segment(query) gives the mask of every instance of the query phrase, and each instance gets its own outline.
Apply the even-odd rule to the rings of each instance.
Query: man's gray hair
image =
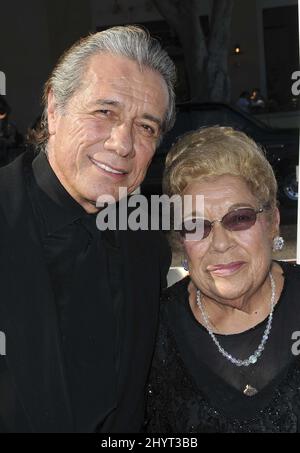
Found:
[[[174,125],[175,117],[175,100],[174,87],[176,79],[176,72],[174,64],[166,52],[161,46],[157,39],[151,37],[148,31],[138,26],[118,26],[93,34],[81,39],[62,55],[45,85],[43,96],[44,111],[38,129],[30,134],[30,140],[39,147],[44,150],[47,144],[49,137],[47,115],[47,100],[50,89],[54,96],[56,106],[62,113],[69,100],[76,92],[80,87],[84,73],[85,73],[89,58],[95,55],[103,53],[127,57],[137,62],[141,68],[144,67],[157,71],[163,78],[167,86],[169,97],[169,104],[164,121],[162,133],[166,133]]]

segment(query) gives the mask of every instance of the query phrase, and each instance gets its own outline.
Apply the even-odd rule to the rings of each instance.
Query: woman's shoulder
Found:
[[[163,305],[168,304],[171,302],[177,301],[181,301],[185,300],[187,291],[187,287],[190,281],[190,280],[189,276],[186,276],[186,277],[178,281],[174,284],[163,291],[161,297],[161,302]]]
[[[169,337],[170,331],[174,332],[174,320],[181,318],[185,305],[187,298],[187,287],[190,280],[189,275],[164,290],[162,293],[160,301],[159,329],[159,337],[164,338],[164,342],[169,343],[166,341],[166,337]]]
[[[276,263],[280,266],[284,279],[283,289],[279,301],[285,316],[289,318],[292,323],[297,319],[297,323],[300,315],[299,292],[300,294],[300,266],[291,262],[277,261]]]
[[[190,281],[189,275],[166,289],[162,292],[161,298],[159,320],[159,339],[173,350],[173,341],[177,334],[179,328],[186,317],[187,313],[188,295],[188,285]]]
[[[277,261],[277,263],[281,268],[283,272],[283,274],[288,281],[288,282],[292,282],[297,285],[300,290],[300,265],[299,265],[295,263],[283,261]]]

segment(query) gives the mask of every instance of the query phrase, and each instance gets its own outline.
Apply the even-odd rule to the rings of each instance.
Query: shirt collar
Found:
[[[37,185],[37,194],[39,207],[44,221],[44,225],[46,229],[46,235],[51,234],[65,226],[72,223],[76,220],[87,216],[87,214],[80,204],[75,201],[62,185],[50,165],[47,157],[44,152],[40,152],[36,158],[34,159],[32,164],[33,172]]]

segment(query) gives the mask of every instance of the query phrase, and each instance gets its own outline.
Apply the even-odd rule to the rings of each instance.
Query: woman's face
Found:
[[[266,279],[272,258],[272,240],[277,232],[279,221],[279,214],[277,209],[275,219],[271,225],[269,213],[264,212],[257,214],[257,221],[251,228],[241,231],[227,231],[220,222],[215,222],[208,237],[197,241],[182,241],[189,264],[190,277],[197,288],[208,297],[221,303],[238,308],[246,298],[254,294]],[[225,175],[216,177],[209,177],[204,180],[192,182],[185,190],[183,195],[204,195],[204,218],[210,221],[220,219],[230,211],[239,207],[251,207],[257,210],[261,207],[243,179],[236,176]]]

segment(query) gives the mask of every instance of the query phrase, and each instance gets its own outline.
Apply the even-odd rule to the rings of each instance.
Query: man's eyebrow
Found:
[[[142,118],[153,122],[157,124],[160,127],[158,128],[162,128],[162,119],[153,115],[145,113],[145,114],[142,115]]]
[[[116,106],[120,106],[121,104],[120,102],[115,100],[109,99],[97,99],[95,102],[95,104],[101,105],[101,106],[105,105]]]
[[[103,98],[105,99],[97,99],[95,102],[95,104],[102,106],[112,106],[119,107],[123,104],[121,102],[111,99],[107,99]],[[142,118],[153,122],[157,124],[160,127],[158,128],[162,128],[163,120],[160,118],[154,115],[146,113],[145,112],[142,116]]]

